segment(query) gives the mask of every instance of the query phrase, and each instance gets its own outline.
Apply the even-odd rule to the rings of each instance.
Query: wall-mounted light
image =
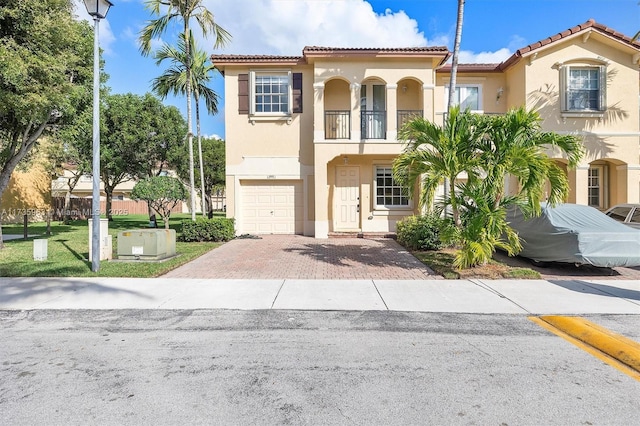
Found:
[[[349,164],[348,163],[348,157],[346,156],[344,156],[343,159],[345,165]]]
[[[503,87],[501,87],[497,90],[496,97],[496,102],[499,102],[504,92],[504,91]]]
[[[407,89],[408,89],[407,84],[403,84],[402,87],[403,94],[404,93],[406,93]]]

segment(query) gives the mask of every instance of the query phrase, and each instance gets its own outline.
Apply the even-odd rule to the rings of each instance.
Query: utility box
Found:
[[[112,243],[112,237],[108,233],[108,219],[100,219],[100,236],[99,240],[100,256],[100,260],[111,260],[113,256]],[[93,219],[89,217],[88,221],[89,229],[89,260],[92,260],[92,256],[93,224]]]
[[[34,260],[39,261],[46,261],[48,256],[48,239],[34,239],[33,242],[34,242],[33,253]]]
[[[176,255],[176,231],[172,229],[140,229],[123,231],[118,233],[117,248],[118,259],[125,260],[159,260],[174,256]]]

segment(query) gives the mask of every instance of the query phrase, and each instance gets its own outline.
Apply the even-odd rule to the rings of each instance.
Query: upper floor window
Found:
[[[405,207],[405,208],[410,206],[408,196],[403,192],[403,188],[396,182],[393,176],[391,167],[378,166],[376,167],[375,194],[376,192],[375,201],[376,207],[391,208]]]
[[[302,113],[302,73],[294,73],[286,71],[269,70],[271,71],[252,71],[248,74],[238,74],[238,113],[243,114],[248,114],[256,116],[274,116],[287,117],[294,113]]]
[[[460,106],[460,109],[463,111],[468,109],[472,111],[482,111],[481,96],[482,91],[480,85],[456,85],[454,96],[454,105]],[[449,95],[449,85],[445,89],[445,105],[448,101]]]
[[[252,73],[253,79],[253,83],[252,112],[256,114],[290,114],[290,72],[284,73],[270,74],[254,72]]]
[[[603,66],[564,66],[562,69],[562,86],[561,107],[563,112],[600,112],[606,109],[605,97],[606,93],[606,68]]]

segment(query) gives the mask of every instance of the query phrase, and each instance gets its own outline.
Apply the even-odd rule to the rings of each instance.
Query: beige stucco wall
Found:
[[[382,232],[394,230],[396,220],[416,210],[388,212],[374,211],[372,202],[374,165],[391,162],[404,148],[396,139],[396,114],[398,110],[423,110],[425,118],[440,124],[446,108],[445,87],[449,82],[449,74],[435,72],[437,59],[413,58],[362,57],[356,56],[310,57],[305,65],[263,65],[252,67],[240,64],[225,66],[226,131],[227,147],[227,214],[232,218],[237,212],[240,181],[268,179],[301,180],[305,191],[305,234],[326,237],[333,229],[334,188],[336,168],[347,164],[359,168],[361,202],[360,223],[362,232]],[[478,84],[482,86],[481,109],[484,113],[500,113],[524,105],[539,111],[543,120],[543,129],[582,137],[587,156],[575,170],[566,170],[572,188],[568,201],[586,205],[589,166],[606,164],[609,187],[606,192],[607,204],[640,201],[640,173],[638,67],[632,60],[632,49],[594,33],[588,37],[571,37],[536,50],[534,54],[521,58],[503,71],[458,73],[457,84]],[[293,114],[290,120],[251,120],[250,116],[238,114],[238,74],[253,70],[289,70],[303,73],[303,114]],[[577,117],[561,113],[559,103],[560,79],[558,63],[608,63],[607,113],[594,117]],[[387,140],[362,140],[360,132],[360,85],[374,83],[386,85]],[[351,110],[351,139],[326,140],[324,110]],[[565,164],[557,153],[549,152],[552,157]]]
[[[457,73],[456,82],[457,85],[480,85],[482,90],[480,109],[485,113],[505,113],[507,103],[506,96],[506,77],[503,73],[497,72],[478,72],[474,73],[466,72]],[[445,112],[447,108],[447,102],[445,89],[450,83],[450,74],[437,73],[437,83],[439,87],[438,93],[440,97],[436,103],[436,111],[441,114]],[[502,89],[500,96],[498,94],[500,89]]]
[[[543,130],[576,135],[582,139],[586,153],[578,172],[568,172],[572,189],[568,201],[587,204],[587,177],[589,165],[608,165],[608,171],[604,207],[620,203],[640,201],[640,127],[640,105],[638,95],[638,64],[633,62],[633,52],[621,45],[594,33],[585,39],[582,35],[555,43],[521,59],[502,73],[458,73],[458,84],[481,84],[483,93],[482,100],[482,110],[486,113],[498,113],[524,105],[541,113]],[[563,114],[560,107],[560,64],[587,65],[607,64],[607,109],[604,114],[587,117],[578,117],[573,114]],[[445,110],[444,87],[449,81],[449,75],[438,74],[436,92],[442,99],[435,102]],[[503,88],[503,95],[496,100],[497,90]],[[559,153],[549,152],[550,157],[559,158]]]
[[[227,217],[237,217],[240,200],[241,181],[260,180],[302,180],[304,187],[308,188],[309,177],[313,175],[313,76],[311,66],[291,66],[257,67],[239,66],[225,68],[225,103],[226,175]],[[270,69],[303,73],[303,112],[292,114],[290,118],[258,117],[238,113],[238,75],[254,71]],[[305,209],[305,217],[304,234],[314,235],[307,202]]]
[[[320,199],[324,200],[322,211],[327,213],[325,220],[329,223],[328,232],[337,232],[341,230],[336,227],[336,219],[333,215],[338,203],[335,192],[336,177],[337,167],[356,167],[359,172],[359,195],[360,199],[359,228],[362,232],[378,233],[395,232],[396,222],[404,217],[418,213],[417,200],[412,201],[410,207],[393,209],[383,209],[375,207],[375,195],[374,190],[375,166],[391,166],[395,156],[383,154],[375,155],[352,155],[340,156],[329,159],[326,163],[326,194]]]
[[[327,110],[351,110],[351,100],[349,82],[346,81],[340,78],[330,79],[325,85],[324,90],[324,108]]]
[[[640,201],[640,181],[638,174],[640,155],[639,133],[640,109],[638,94],[638,65],[633,63],[633,54],[628,49],[597,34],[593,34],[585,40],[583,36],[574,37],[541,50],[534,58],[525,58],[517,65],[524,70],[524,91],[528,107],[536,109],[543,119],[543,129],[564,134],[573,134],[581,137],[586,151],[581,167],[588,170],[589,165],[603,164],[609,166],[608,181],[603,208],[619,203]],[[604,114],[581,117],[571,114],[562,113],[560,106],[560,64],[579,65],[607,65],[606,110]],[[576,181],[571,201],[586,203],[586,178]],[[518,92],[522,93],[522,88],[516,88]]]

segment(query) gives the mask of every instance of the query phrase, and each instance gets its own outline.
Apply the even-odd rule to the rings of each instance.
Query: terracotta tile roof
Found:
[[[458,64],[458,72],[493,72],[500,71],[500,63],[491,63],[487,64],[475,63],[471,63],[469,64]],[[447,64],[441,68],[437,69],[437,72],[441,72],[446,73],[451,72],[452,64]]]
[[[267,55],[244,55],[223,54],[219,55],[211,55],[210,59],[214,65],[232,64],[241,63],[287,63],[296,64],[304,62],[304,58],[300,56],[289,56]]]
[[[419,47],[395,48],[349,48],[333,47],[307,46],[303,50],[303,54],[306,56],[316,53],[325,55],[326,54],[365,54],[388,55],[392,55],[399,54],[404,55],[432,53],[446,54],[450,52],[447,47],[441,46]]]
[[[395,48],[350,48],[336,47],[306,46],[303,50],[303,56],[251,55],[212,55],[211,59],[214,64],[221,65],[248,63],[267,64],[305,64],[307,58],[317,56],[323,57],[332,56],[360,55],[365,56],[442,56],[442,65],[450,58],[450,53],[447,47],[442,46]],[[612,38],[640,51],[640,42],[634,41],[629,37],[593,20],[590,19],[584,23],[578,25],[517,50],[513,55],[500,64],[458,64],[458,72],[499,72],[507,68],[519,60],[524,55],[562,39],[587,30],[594,30],[604,35]],[[451,65],[444,65],[438,72],[451,72]]]
[[[430,47],[388,48],[351,48],[308,46],[303,49],[303,56],[254,55],[237,55],[231,54],[211,55],[211,62],[217,66],[221,66],[233,64],[305,64],[307,58],[317,56],[323,57],[330,56],[356,56],[360,55],[367,56],[386,56],[390,57],[399,56],[428,56],[443,57],[442,63],[448,59],[450,54],[448,49],[442,46]]]
[[[592,29],[632,47],[640,50],[640,43],[634,41],[629,37],[591,19],[583,23],[549,37],[531,44],[518,50],[509,58],[500,65],[500,70],[504,70],[514,63],[518,61],[523,55],[567,37],[589,29]]]

